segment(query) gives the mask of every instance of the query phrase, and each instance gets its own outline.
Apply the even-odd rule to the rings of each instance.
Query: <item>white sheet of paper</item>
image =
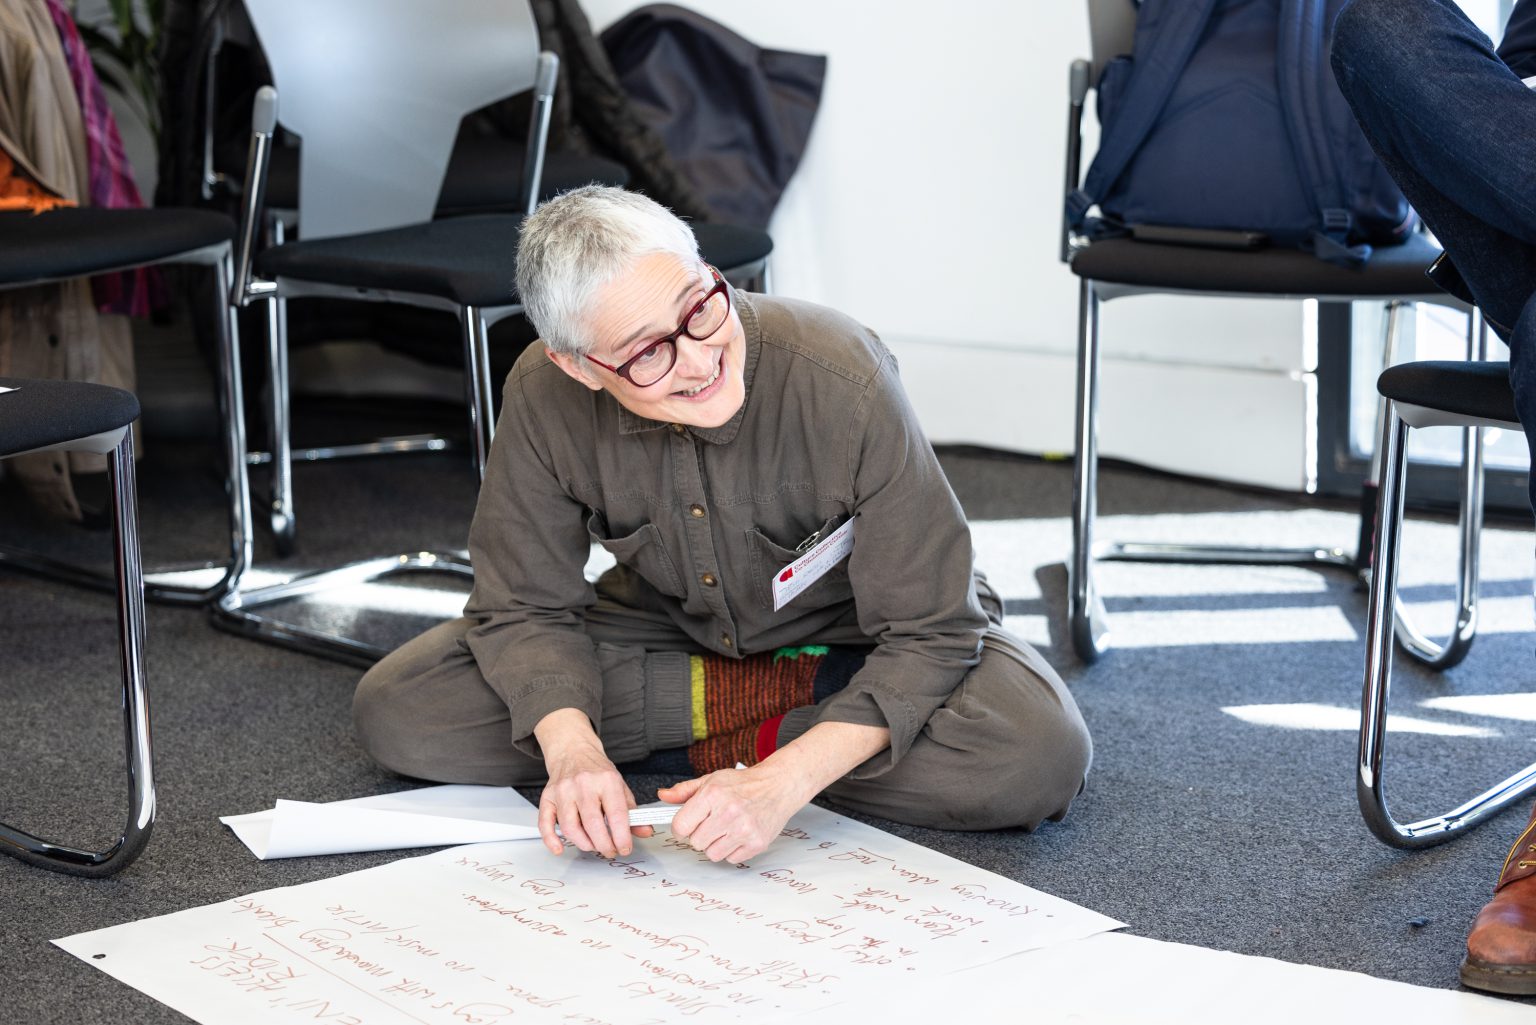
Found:
[[[1194,1023],[1241,1022],[1245,1025],[1295,1025],[1299,1022],[1420,1021],[1443,1025],[1518,1025],[1532,1020],[1529,1006],[1473,993],[1415,986],[1354,973],[1149,939],[1120,933],[1109,933],[1041,949],[957,975],[954,985],[884,995],[860,1007],[859,1020],[873,1022],[922,1022],[955,1021],[982,1023],[1060,1022],[1190,1025]],[[800,1025],[847,1025],[835,1012],[808,1015]]]
[[[323,804],[278,800],[273,810],[220,818],[260,860],[268,859],[537,838],[536,809],[513,789],[503,787],[447,785]]]
[[[1107,917],[812,806],[800,812],[770,848],[743,868],[709,861],[669,834],[638,842],[634,855],[610,861],[572,850],[557,858],[537,844],[506,842],[463,847],[55,941],[60,947],[206,1025],[274,1025],[302,1019],[349,1025],[493,1025],[505,1022],[604,1022],[620,1025],[682,1021],[758,1025],[926,988],[959,992],[950,975],[1027,951],[1120,927]]]

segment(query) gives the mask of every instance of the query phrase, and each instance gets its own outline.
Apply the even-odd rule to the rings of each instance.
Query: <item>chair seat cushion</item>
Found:
[[[22,211],[0,212],[0,287],[12,287],[40,281],[69,278],[150,263],[234,239],[236,228],[231,218],[213,211],[178,208],[140,209],[59,208],[37,215]]]
[[[1517,423],[1513,392],[1509,382],[1509,363],[1505,361],[1417,361],[1392,366],[1383,371],[1378,380],[1378,390],[1384,396],[1395,401],[1483,420]]]
[[[1437,295],[1440,291],[1424,274],[1441,250],[1424,236],[1416,235],[1400,246],[1377,247],[1363,269],[1336,266],[1299,250],[1274,247],[1248,251],[1142,242],[1127,238],[1106,239],[1093,243],[1073,256],[1070,269],[1080,277],[1096,281],[1147,288],[1197,292],[1306,297],[1402,296]]]
[[[708,263],[725,272],[751,267],[766,259],[772,252],[773,244],[769,235],[758,229],[722,224],[698,222],[689,224],[699,244],[701,257]]]
[[[516,304],[515,283],[516,257],[522,217],[516,214],[485,214],[441,219],[429,223],[376,232],[307,241],[300,240],[260,252],[254,266],[262,277],[410,293],[444,299],[465,306],[496,307]]]
[[[523,209],[521,187],[526,146],[501,137],[461,137],[451,155],[437,209],[442,213]],[[541,200],[576,187],[595,183],[622,187],[628,183],[629,173],[623,165],[598,157],[572,152],[551,152],[546,155],[541,181]],[[274,147],[267,177],[265,203],[273,209],[297,209],[299,200],[299,148],[291,146]],[[235,181],[243,180],[246,157],[244,149],[224,153],[220,162],[227,175]]]
[[[81,382],[0,377],[0,388],[16,389],[0,393],[0,457],[57,445],[119,429],[131,423],[140,415],[139,402],[132,393],[107,386]]]

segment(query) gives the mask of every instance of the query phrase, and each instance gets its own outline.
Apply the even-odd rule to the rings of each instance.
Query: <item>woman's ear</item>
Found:
[[[577,381],[594,391],[603,391],[603,384],[587,375],[582,361],[578,357],[546,348],[548,358],[568,375]]]

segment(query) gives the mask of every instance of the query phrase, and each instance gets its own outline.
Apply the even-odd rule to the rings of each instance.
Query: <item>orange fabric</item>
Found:
[[[788,648],[735,660],[711,654],[694,657],[702,661],[702,692],[703,730],[695,719],[695,742],[688,747],[688,757],[694,772],[701,774],[733,767],[739,763],[752,765],[771,754],[776,746],[777,728],[787,710],[815,703],[816,674],[823,661],[825,648]]]
[[[687,756],[691,768],[697,776],[734,767],[739,764],[754,765],[760,760],[757,756],[757,737],[760,727],[755,725],[729,733],[712,735],[689,746]]]
[[[0,149],[0,211],[27,210],[39,213],[62,206],[74,206],[75,204],[51,192],[37,183],[16,166],[10,155]]]

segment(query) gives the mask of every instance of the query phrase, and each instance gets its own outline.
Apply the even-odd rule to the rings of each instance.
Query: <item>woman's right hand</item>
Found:
[[[539,800],[538,827],[547,849],[558,855],[565,849],[558,832],[582,851],[595,852],[607,858],[630,855],[633,836],[653,836],[652,827],[629,827],[628,811],[637,805],[632,793],[605,752],[586,715],[576,709],[560,709],[542,718],[534,732],[544,756],[549,779]]]

